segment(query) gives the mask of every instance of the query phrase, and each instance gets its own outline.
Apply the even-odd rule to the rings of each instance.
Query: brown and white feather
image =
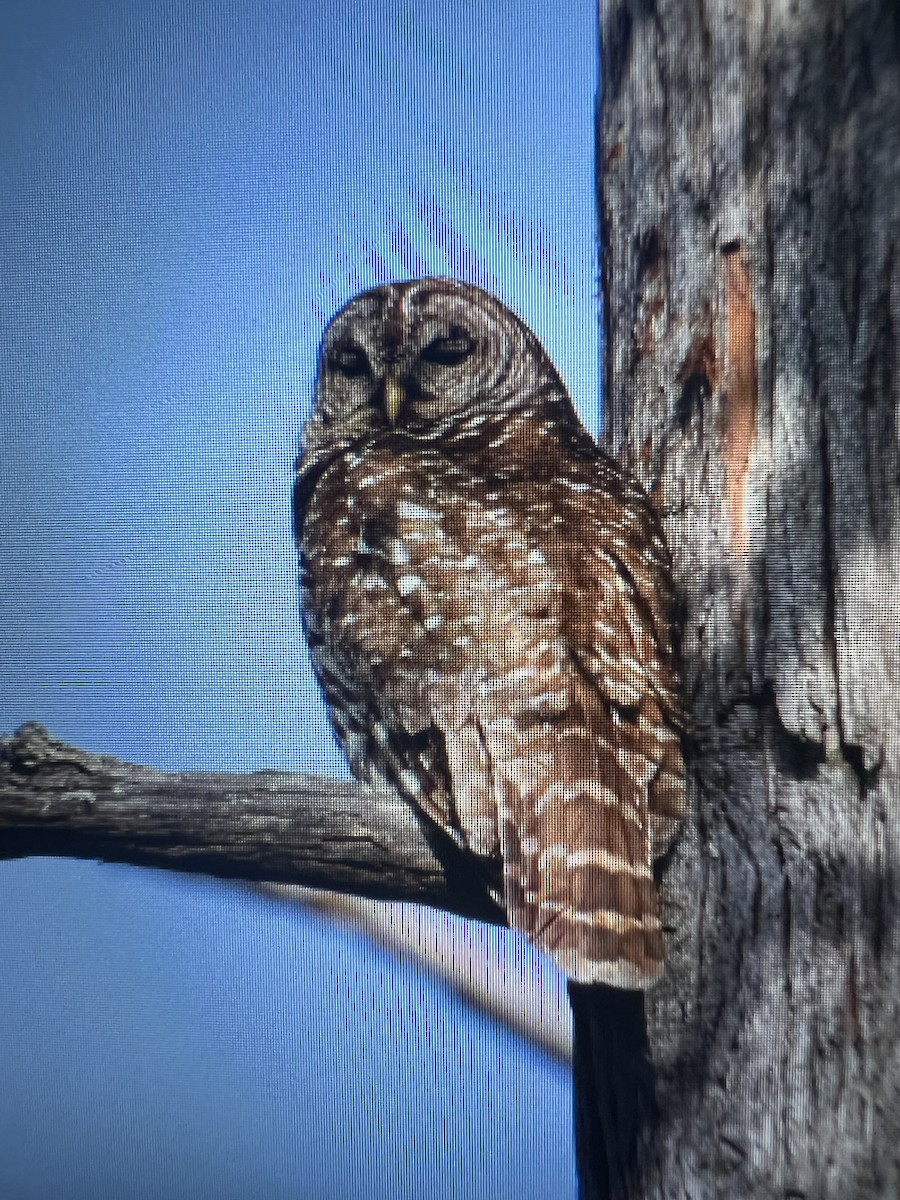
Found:
[[[477,855],[501,855],[508,920],[576,979],[636,988],[654,983],[663,968],[664,946],[652,860],[667,849],[683,815],[684,795],[677,685],[672,652],[670,564],[658,517],[637,481],[600,451],[583,430],[558,375],[534,335],[501,302],[468,284],[428,279],[377,289],[353,300],[331,323],[323,341],[315,409],[308,425],[295,492],[295,516],[303,563],[304,620],[314,663],[338,735],[357,777],[398,790],[434,824]],[[432,362],[445,340],[473,349],[458,362]],[[393,420],[385,416],[389,382],[404,402]]]

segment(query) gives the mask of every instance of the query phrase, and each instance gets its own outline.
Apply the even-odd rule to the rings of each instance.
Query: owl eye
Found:
[[[328,363],[331,368],[340,372],[347,377],[356,377],[368,374],[370,370],[369,360],[364,350],[360,347],[352,343],[343,343],[333,347],[328,356]]]
[[[442,366],[456,366],[472,355],[476,347],[476,342],[463,327],[453,326],[450,330],[449,335],[433,339],[422,351],[422,358],[430,363]]]

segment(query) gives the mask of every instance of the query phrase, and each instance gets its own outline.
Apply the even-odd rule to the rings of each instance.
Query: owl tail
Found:
[[[646,807],[620,798],[625,790],[595,779],[552,784],[516,808],[529,814],[525,825],[504,819],[501,836],[506,906],[510,924],[555,960],[567,977],[581,983],[603,983],[617,988],[644,989],[655,983],[663,972],[665,948],[661,925],[659,899],[650,864],[650,830]]]

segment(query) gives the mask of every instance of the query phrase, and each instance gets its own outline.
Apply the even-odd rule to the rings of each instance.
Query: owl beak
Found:
[[[395,426],[404,397],[402,383],[392,374],[387,374],[385,382],[385,410],[390,424]]]

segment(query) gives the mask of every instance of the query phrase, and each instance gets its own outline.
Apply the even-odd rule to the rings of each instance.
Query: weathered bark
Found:
[[[505,925],[504,911],[491,900],[486,885],[499,886],[499,869],[461,854],[441,840],[430,838],[404,802],[355,782],[272,771],[241,774],[202,772],[168,773],[82,750],[51,737],[41,726],[31,723],[0,742],[0,860],[36,855],[90,858],[247,881],[300,884],[384,900],[414,901],[462,915]]]
[[[900,1196],[900,957],[898,944],[900,809],[900,12],[893,0],[768,0],[738,5],[719,0],[601,0],[602,84],[598,154],[606,315],[607,436],[614,452],[637,469],[664,507],[683,605],[685,689],[693,720],[689,751],[695,803],[689,826],[665,877],[672,963],[665,982],[648,996],[649,1039],[657,1073],[657,1114],[634,1179],[617,1194],[639,1197],[847,1199]],[[583,1196],[611,1194],[586,1182]]]

